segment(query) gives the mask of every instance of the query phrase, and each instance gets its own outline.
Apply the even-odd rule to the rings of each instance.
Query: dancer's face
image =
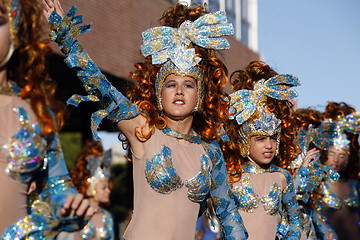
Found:
[[[197,104],[198,98],[197,82],[193,78],[185,76],[185,77],[180,76],[172,74],[168,76],[164,81],[161,94],[162,98],[162,105],[166,116],[167,116],[174,120],[181,120],[192,114]]]
[[[110,192],[109,185],[108,181],[104,179],[99,179],[96,185],[94,198],[95,200],[96,201],[100,203],[108,203],[110,200]]]
[[[3,1],[0,1],[0,61],[1,63],[6,56],[10,48],[11,42],[11,38],[8,20],[8,16]]]
[[[333,167],[331,168],[337,172],[340,172],[345,168],[348,161],[348,153],[343,149],[340,150],[333,147],[332,147],[328,150],[327,155],[327,161],[324,163],[327,165]]]
[[[277,135],[269,136],[259,135],[255,135],[250,138],[250,151],[249,149],[250,154],[249,155],[252,160],[261,167],[265,167],[266,165],[270,164],[274,157],[276,152],[277,144]]]

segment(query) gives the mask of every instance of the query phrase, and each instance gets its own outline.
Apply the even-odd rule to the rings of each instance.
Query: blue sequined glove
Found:
[[[78,106],[79,102],[88,101],[100,102],[101,109],[91,115],[91,128],[95,140],[101,140],[97,133],[98,127],[103,118],[107,117],[107,118],[116,123],[122,120],[133,118],[139,114],[138,107],[134,104],[115,88],[111,84],[101,72],[100,70],[85,51],[77,40],[76,40],[78,36],[89,31],[90,29],[90,25],[84,25],[75,27],[75,25],[82,23],[82,16],[75,16],[76,11],[76,7],[73,6],[63,19],[55,12],[52,13],[49,18],[49,22],[51,30],[50,37],[52,41],[56,42],[59,46],[61,51],[67,56],[65,60],[68,66],[76,71],[77,75],[83,83],[85,88],[89,95],[85,96],[73,95],[66,103]]]

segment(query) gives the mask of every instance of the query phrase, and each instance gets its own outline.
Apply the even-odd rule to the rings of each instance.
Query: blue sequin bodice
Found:
[[[86,225],[79,233],[81,234],[82,239],[91,239],[95,238],[101,240],[113,240],[114,238],[113,219],[110,213],[103,209],[100,209],[100,214],[102,215],[102,219],[103,227],[98,228],[93,224],[91,220]]]
[[[329,185],[327,183],[323,183],[321,191],[324,196],[322,199],[328,209],[334,211],[340,209],[345,206],[351,208],[358,208],[359,206],[359,186],[359,182],[355,181],[350,181],[348,185],[349,185],[349,189],[350,191],[348,195],[343,198],[340,198],[334,194],[331,190]]]
[[[151,188],[160,193],[168,194],[184,186],[184,185],[189,189],[187,194],[189,199],[194,202],[201,202],[205,199],[209,192],[211,188],[210,165],[209,166],[210,160],[207,155],[201,155],[200,159],[201,165],[200,171],[193,177],[189,179],[185,180],[181,179],[173,165],[172,158],[172,152],[170,148],[162,144],[160,153],[155,153],[151,159],[147,159],[146,163],[145,172],[145,177]]]
[[[262,203],[263,207],[267,214],[274,215],[278,213],[281,203],[281,186],[274,182],[271,186],[268,194],[263,196],[259,196],[254,190],[252,186],[250,177],[245,177],[241,179],[241,185],[234,187],[234,195],[237,199],[239,204],[239,208],[246,212],[252,212]]]

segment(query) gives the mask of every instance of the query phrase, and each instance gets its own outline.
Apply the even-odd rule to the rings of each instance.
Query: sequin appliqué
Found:
[[[201,157],[201,169],[197,175],[190,179],[185,181],[180,178],[172,164],[171,149],[165,146],[161,146],[161,153],[155,154],[153,158],[146,161],[145,174],[147,180],[151,187],[156,191],[164,194],[168,194],[180,188],[184,185],[188,188],[188,197],[191,201],[196,202],[201,202],[205,199],[211,188],[210,168],[209,163],[209,158],[203,154]]]
[[[259,207],[260,203],[263,205],[265,211],[270,215],[274,215],[278,213],[281,202],[281,188],[277,183],[273,183],[270,188],[269,194],[261,197],[254,191],[252,187],[250,177],[244,177],[241,181],[241,186],[234,186],[234,195],[239,203],[239,207],[246,212],[254,212],[255,209]]]

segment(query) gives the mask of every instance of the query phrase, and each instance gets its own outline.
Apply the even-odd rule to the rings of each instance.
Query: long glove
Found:
[[[86,96],[74,95],[66,102],[76,106],[81,102],[86,101],[95,101],[100,103],[101,109],[91,115],[91,128],[95,140],[100,140],[97,131],[99,125],[103,118],[107,117],[107,118],[116,123],[122,120],[132,118],[138,115],[139,113],[137,106],[128,99],[114,87],[110,83],[76,39],[80,35],[90,30],[90,25],[83,25],[75,27],[75,25],[82,23],[82,16],[75,16],[77,8],[73,6],[69,11],[64,18],[63,18],[55,12],[52,13],[49,18],[49,23],[51,31],[50,36],[51,40],[55,42],[59,45],[61,51],[67,56],[65,60],[68,66],[76,71],[77,75],[80,79],[89,95]]]

